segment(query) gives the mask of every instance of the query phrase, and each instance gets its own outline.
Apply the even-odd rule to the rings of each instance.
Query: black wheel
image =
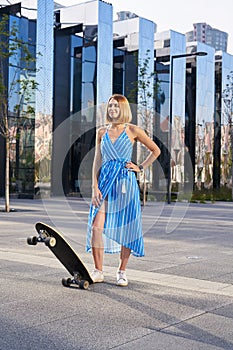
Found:
[[[27,244],[32,245],[36,245],[37,243],[37,237],[35,236],[31,236],[27,238]]]
[[[47,237],[45,240],[45,245],[51,247],[51,248],[55,246],[56,244],[56,239],[53,237]]]
[[[79,285],[80,289],[84,289],[87,290],[89,286],[89,282],[85,280],[81,280],[79,283]]]
[[[62,285],[66,287],[70,286],[70,285],[72,282],[71,278],[63,278],[62,281]]]

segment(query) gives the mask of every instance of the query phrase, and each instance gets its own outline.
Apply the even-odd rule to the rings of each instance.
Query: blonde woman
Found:
[[[93,253],[94,269],[91,275],[94,282],[104,282],[103,263],[104,253],[120,253],[120,261],[117,273],[117,286],[128,286],[128,281],[126,275],[126,269],[130,254],[139,257],[144,256],[144,243],[142,233],[141,210],[139,189],[136,179],[135,172],[139,172],[143,171],[156,160],[160,153],[160,149],[141,128],[135,125],[131,124],[132,116],[130,106],[125,96],[118,94],[114,94],[108,100],[106,116],[107,126],[99,128],[96,135],[96,146],[93,166],[92,181],[92,197],[88,221],[87,243],[86,250]],[[150,152],[149,156],[139,165],[134,164],[131,160],[132,156],[133,146],[135,141],[141,142]]]

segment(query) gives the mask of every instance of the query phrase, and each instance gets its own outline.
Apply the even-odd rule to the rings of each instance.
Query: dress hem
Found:
[[[121,250],[115,251],[111,251],[104,249],[104,253],[113,255],[114,254],[118,254],[122,251]],[[139,254],[131,250],[131,255],[133,255],[133,256],[138,258],[143,257],[146,255],[144,254]],[[92,249],[90,248],[86,248],[86,252],[88,253],[92,253]]]

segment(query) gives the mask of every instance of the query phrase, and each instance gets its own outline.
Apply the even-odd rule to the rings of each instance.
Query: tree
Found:
[[[35,63],[36,59],[30,49],[29,45],[21,40],[17,26],[15,22],[10,26],[8,15],[3,15],[0,21],[0,134],[5,140],[5,211],[10,212],[10,149],[12,142],[17,140],[18,137],[19,125],[34,117],[35,111],[33,104],[31,101],[35,90],[37,88],[37,84],[34,78],[35,74]],[[8,70],[11,66],[13,73],[9,79],[8,75]],[[9,108],[9,101],[15,101],[13,108]]]
[[[231,147],[231,176],[232,186],[231,184],[232,190],[232,201],[233,199],[233,72],[232,70],[228,76],[227,74],[227,81],[226,86],[222,93],[223,100],[224,104],[223,109],[223,114],[225,118],[225,122],[228,124],[229,128],[230,139]]]

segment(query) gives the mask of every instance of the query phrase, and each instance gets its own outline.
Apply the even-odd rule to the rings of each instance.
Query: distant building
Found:
[[[117,18],[118,16],[117,20],[120,21],[129,19],[139,17],[136,14],[129,11],[119,11],[121,12],[117,12]]]
[[[211,26],[205,23],[194,23],[193,25],[194,29],[191,31],[186,33],[186,38],[187,42],[191,42],[195,41],[204,43],[215,48],[216,52],[220,50],[227,53],[227,49],[228,35],[227,33],[211,27]]]

